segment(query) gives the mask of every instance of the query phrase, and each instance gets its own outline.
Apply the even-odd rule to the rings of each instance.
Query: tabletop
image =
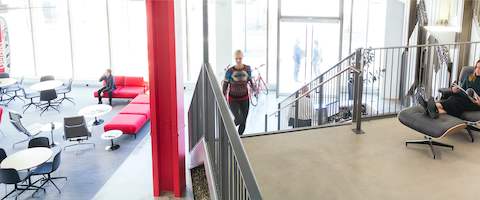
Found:
[[[26,170],[40,165],[48,161],[52,156],[53,152],[51,149],[43,147],[38,147],[34,148],[30,148],[23,150],[19,151],[8,156],[0,163],[0,167],[3,168],[13,168],[19,171],[20,170]]]
[[[45,81],[34,84],[29,88],[36,91],[43,91],[47,90],[54,89],[63,85],[63,83],[62,81],[54,80],[47,80],[49,81]]]
[[[80,115],[82,115],[86,117],[98,117],[104,115],[112,110],[112,107],[109,105],[101,104],[97,104],[95,105],[90,105],[83,108],[77,113]]]
[[[3,87],[7,87],[16,83],[17,81],[16,79],[12,78],[0,78],[0,88]]]
[[[43,125],[42,126],[40,130],[43,132],[48,132],[52,131],[52,123],[54,124],[54,128],[53,130],[57,130],[61,128],[63,128],[63,123],[59,122],[48,122],[50,123],[47,123]]]
[[[120,130],[110,130],[105,132],[101,135],[102,140],[103,139],[106,140],[115,139],[121,136],[124,133]]]

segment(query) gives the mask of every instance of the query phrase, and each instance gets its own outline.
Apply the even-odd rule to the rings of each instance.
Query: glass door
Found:
[[[293,22],[285,21],[280,23],[279,63],[279,68],[278,85],[280,94],[290,94],[332,67],[339,59],[340,35],[340,26],[338,22]]]

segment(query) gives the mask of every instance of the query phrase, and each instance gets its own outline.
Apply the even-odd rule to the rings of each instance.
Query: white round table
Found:
[[[57,145],[54,140],[53,135],[53,131],[58,129],[63,128],[63,123],[59,122],[51,122],[43,125],[40,130],[43,132],[50,132],[51,134],[51,140],[52,142],[50,146],[53,147]]]
[[[17,80],[13,78],[0,78],[0,88],[2,88],[10,86],[18,82],[17,81]]]
[[[118,138],[124,133],[120,130],[110,130],[105,132],[101,135],[101,139],[106,140],[111,140],[111,146],[109,146],[105,147],[105,150],[109,150],[113,151],[119,148],[121,146],[118,144],[114,144],[114,139]]]
[[[95,104],[97,105],[93,105],[87,106],[81,109],[80,110],[78,113],[80,115],[91,118],[95,118],[95,120],[92,124],[96,126],[101,124],[105,121],[101,119],[99,119],[97,118],[106,114],[112,110],[112,108],[110,105],[100,104]]]
[[[56,80],[47,80],[49,81],[45,81],[34,84],[29,88],[36,91],[42,91],[54,89],[63,85],[63,82]]]
[[[37,147],[35,148],[30,148],[23,150],[17,152],[8,156],[1,162],[0,167],[1,168],[13,168],[17,170],[17,171],[30,169],[34,167],[36,167],[48,161],[52,156],[53,152],[51,149],[43,147]]]

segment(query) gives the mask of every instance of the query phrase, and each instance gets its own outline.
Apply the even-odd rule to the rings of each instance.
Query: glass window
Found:
[[[194,0],[187,0],[187,29],[186,27],[187,35],[187,57],[187,77],[184,77],[185,82],[196,82],[203,62],[203,12],[202,1]]]
[[[80,80],[97,80],[109,66],[108,35],[106,17],[106,5],[105,1],[91,0],[70,0],[70,11],[71,15],[72,37],[73,57],[74,65],[75,79]],[[84,12],[88,10],[88,14]]]
[[[32,15],[33,30],[36,66],[36,71],[38,76],[47,75],[53,75],[59,78],[68,78],[72,76],[72,72],[69,31],[68,27],[67,6],[66,1],[34,1],[42,4],[38,7],[35,7],[31,9]]]
[[[339,5],[340,7],[340,0],[281,0],[281,16],[299,16],[322,17],[339,17],[340,10]]]
[[[9,38],[10,64],[11,70],[10,68],[11,75],[15,77],[26,76],[34,76],[35,74],[34,61],[33,54],[32,37],[29,18],[29,13],[28,9],[12,9],[10,10],[4,10],[0,13],[0,17],[4,18],[6,22]]]
[[[121,75],[142,76],[147,79],[148,75],[148,59],[146,13],[145,1],[115,0],[108,1],[109,7],[110,38],[111,42],[112,69],[115,74]]]

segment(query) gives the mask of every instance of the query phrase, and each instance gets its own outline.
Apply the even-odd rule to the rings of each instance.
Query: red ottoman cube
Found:
[[[139,95],[133,99],[130,103],[133,104],[149,104],[149,95],[143,94],[141,94]]]
[[[104,131],[115,130],[120,130],[125,134],[136,134],[143,126],[146,123],[147,119],[144,115],[132,114],[118,114],[109,122],[104,125]]]
[[[122,114],[132,114],[145,115],[146,119],[150,119],[150,105],[148,104],[129,104],[123,108],[119,113]]]

